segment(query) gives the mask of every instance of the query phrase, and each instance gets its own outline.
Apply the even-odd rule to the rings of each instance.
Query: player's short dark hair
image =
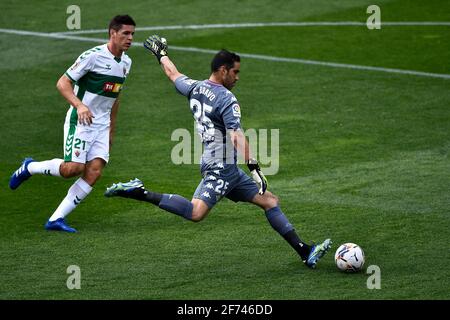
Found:
[[[120,30],[122,27],[122,25],[131,25],[136,26],[136,24],[134,20],[128,15],[117,15],[110,21],[109,26],[108,33],[110,34],[111,29],[115,30],[116,31]]]
[[[211,72],[215,72],[218,71],[221,66],[225,66],[227,70],[233,68],[235,62],[240,62],[240,56],[236,54],[225,49],[223,49],[217,53],[214,57],[211,63]]]

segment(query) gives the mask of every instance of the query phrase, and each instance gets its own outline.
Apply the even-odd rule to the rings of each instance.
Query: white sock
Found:
[[[81,178],[80,178],[69,188],[67,195],[60,204],[49,220],[54,221],[60,218],[65,218],[70,212],[74,210],[79,203],[91,192],[92,188],[88,183]]]
[[[54,159],[45,161],[37,162],[32,162],[28,164],[28,171],[29,171],[31,175],[37,174],[41,174],[55,176],[59,176],[60,178],[60,169],[59,171],[60,166],[63,161],[62,159]]]

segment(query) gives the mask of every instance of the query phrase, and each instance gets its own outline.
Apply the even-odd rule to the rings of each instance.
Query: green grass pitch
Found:
[[[200,179],[198,165],[174,165],[169,158],[175,144],[170,135],[177,128],[186,128],[193,134],[193,120],[184,97],[177,94],[153,57],[137,46],[127,52],[134,62],[122,96],[111,160],[90,196],[68,218],[68,223],[80,231],[76,234],[46,232],[42,227],[74,181],[36,175],[14,192],[7,187],[10,175],[27,155],[39,160],[62,157],[63,123],[68,106],[55,88],[56,81],[81,52],[98,44],[94,43],[0,32],[1,63],[0,172],[0,299],[408,299],[450,299],[450,273],[450,209],[450,79],[248,58],[242,58],[241,79],[234,91],[241,104],[244,128],[280,129],[280,169],[276,175],[268,177],[271,191],[281,199],[280,205],[303,239],[316,242],[331,236],[335,246],[313,271],[303,266],[291,248],[271,229],[262,211],[251,205],[222,200],[204,221],[196,225],[147,204],[102,196],[107,185],[139,176],[151,189],[191,197]],[[218,50],[224,47],[241,53],[405,70],[450,75],[450,25],[382,26],[381,30],[369,30],[364,26],[335,26],[228,28],[152,31],[136,31],[135,42],[140,44],[150,34],[158,32],[174,46]],[[325,1],[229,1],[227,7],[211,1],[107,1],[84,1],[79,1],[82,29],[104,29],[113,15],[128,12],[140,27],[192,24],[327,21],[366,21],[368,0]],[[72,1],[15,1],[2,4],[0,28],[44,32],[66,32],[67,7]],[[450,9],[448,1],[379,0],[382,21],[450,21]],[[336,269],[333,257],[335,249],[343,242],[356,242],[366,251],[366,266],[377,265],[381,271],[381,289],[367,289],[368,273],[344,274]],[[212,54],[171,50],[170,55],[181,71],[196,79],[207,78]],[[81,290],[69,290],[66,285],[68,265],[78,265],[81,270]],[[106,33],[79,36],[106,38]]]

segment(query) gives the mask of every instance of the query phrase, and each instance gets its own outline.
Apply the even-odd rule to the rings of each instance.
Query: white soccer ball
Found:
[[[356,244],[352,243],[344,243],[336,250],[335,257],[335,262],[337,267],[341,270],[347,272],[356,272],[362,269],[365,262],[365,258],[364,253],[361,247]]]

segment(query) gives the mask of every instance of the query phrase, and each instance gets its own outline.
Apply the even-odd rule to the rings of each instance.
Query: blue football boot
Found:
[[[9,187],[13,190],[19,187],[22,183],[28,179],[31,175],[28,170],[28,167],[29,163],[36,161],[35,160],[31,158],[25,158],[20,167],[14,172],[10,178],[9,185]]]
[[[45,225],[45,229],[51,231],[63,231],[71,233],[76,233],[77,231],[76,229],[72,228],[65,223],[64,218],[60,218],[54,221],[47,221],[47,223]]]
[[[326,239],[325,241],[320,244],[311,246],[311,250],[310,253],[305,263],[307,266],[314,269],[315,268],[317,263],[327,252],[331,247],[332,241],[331,243],[331,239]]]

